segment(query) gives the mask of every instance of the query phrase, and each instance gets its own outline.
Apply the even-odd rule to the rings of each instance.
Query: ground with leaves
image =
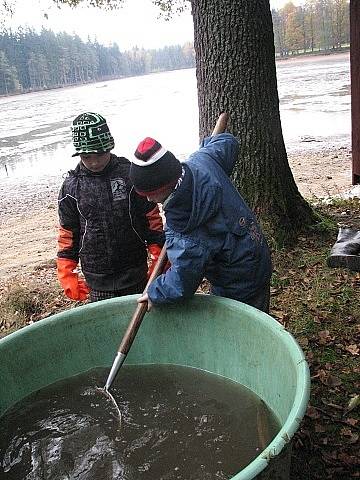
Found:
[[[299,238],[296,244],[273,252],[274,270],[271,292],[271,314],[293,334],[305,352],[311,371],[312,384],[309,408],[294,441],[291,480],[344,479],[359,478],[358,448],[359,436],[358,394],[359,390],[359,363],[360,273],[339,268],[331,269],[326,266],[326,259],[330,249],[336,238],[338,225],[349,226],[360,230],[360,199],[346,201],[338,200],[331,205],[321,207],[324,219],[317,229]],[[36,266],[14,270],[0,285],[0,335],[4,336],[13,331],[50,315],[78,305],[65,299],[57,284],[55,260],[43,261],[39,258]]]
[[[311,375],[311,391],[310,404],[294,443],[291,480],[334,479],[344,479],[359,478],[359,418],[357,406],[359,390],[359,374],[360,304],[359,300],[360,286],[360,273],[340,268],[331,269],[326,266],[326,259],[334,240],[338,225],[348,226],[360,230],[360,200],[340,201],[322,209],[333,218],[335,231],[331,224],[323,225],[326,229],[322,232],[318,230],[299,238],[296,246],[274,252],[274,261],[275,269],[272,281],[271,312],[295,337],[303,349],[310,367]]]

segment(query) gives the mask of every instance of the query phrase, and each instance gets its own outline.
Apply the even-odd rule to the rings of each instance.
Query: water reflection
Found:
[[[302,141],[319,143],[319,145],[311,145],[312,148],[323,146],[339,145],[350,141],[351,123],[350,109],[351,109],[349,58],[346,54],[300,59],[277,62],[277,74],[281,116],[284,137],[288,151],[306,148]]]
[[[61,176],[70,169],[74,168],[78,160],[71,157],[73,150],[69,144],[62,141],[58,143],[42,146],[30,151],[26,152],[21,159],[16,155],[10,155],[6,158],[6,162],[0,165],[0,178],[11,177],[38,177],[41,175]],[[27,141],[26,145],[30,145]]]
[[[271,441],[281,428],[275,416],[255,394],[241,385],[224,377],[188,367],[172,365],[124,365],[111,390],[122,413],[121,429],[112,403],[93,386],[104,384],[109,370],[99,368],[58,382],[32,394],[11,408],[0,420],[0,477],[9,480],[65,479],[89,480],[110,479],[137,480],[141,479],[186,480],[228,479],[251,462]]]
[[[72,151],[70,131],[71,120],[82,111],[98,111],[106,117],[116,144],[114,153],[130,158],[140,140],[146,136],[153,136],[181,158],[185,158],[198,147],[198,114],[195,69],[189,69],[68,88],[28,94],[0,99],[0,180],[6,176],[17,177],[62,174],[75,166],[77,159],[71,158]],[[334,145],[349,144],[351,129],[349,55],[341,54],[315,59],[289,60],[276,63],[283,134],[288,151]]]
[[[197,148],[198,140],[198,127],[196,81],[194,69],[110,81],[76,87],[34,93],[0,99],[0,178],[6,177],[5,163],[7,167],[9,176],[23,176],[45,174],[63,173],[76,165],[77,159],[71,158],[72,151],[70,130],[71,120],[82,111],[99,111],[106,117],[116,143],[114,153],[128,157],[132,155],[139,141],[146,136],[156,137],[165,145],[172,148],[180,157],[184,157]]]

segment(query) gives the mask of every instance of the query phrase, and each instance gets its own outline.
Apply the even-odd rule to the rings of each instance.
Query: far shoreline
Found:
[[[186,70],[195,69],[195,65],[191,67],[184,67],[180,69],[163,70],[145,73],[141,75],[134,75],[114,77],[105,77],[105,78],[87,82],[70,84],[48,88],[45,88],[37,90],[29,90],[11,93],[4,95],[0,95],[0,99],[4,98],[8,98],[16,96],[26,95],[31,94],[37,94],[50,91],[57,90],[69,89],[73,88],[82,87],[86,85],[95,85],[95,84],[127,79],[143,77],[147,76],[152,75],[180,70]]]
[[[350,57],[350,48],[343,49],[334,51],[323,51],[311,53],[292,55],[285,57],[276,57],[276,63],[280,63],[284,62],[286,63],[290,62],[297,63],[308,61],[325,61],[329,59],[329,57],[337,56],[339,58],[343,58]]]
[[[54,90],[70,89],[71,88],[81,87],[85,85],[90,85],[118,80],[141,77],[156,74],[180,70],[197,69],[194,65],[193,67],[185,67],[181,69],[165,70],[146,73],[141,75],[123,76],[112,78],[105,78],[90,82],[79,83],[35,90],[29,90],[0,95],[0,99],[8,98],[23,95],[37,93],[41,93]],[[298,63],[308,61],[325,61],[332,56],[338,56],[344,58],[350,55],[350,48],[342,48],[341,50],[331,51],[317,51],[317,52],[284,56],[285,57],[275,57],[275,62],[280,64],[284,62],[289,63]]]

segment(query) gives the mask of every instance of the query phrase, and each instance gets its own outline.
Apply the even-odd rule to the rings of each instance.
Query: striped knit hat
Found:
[[[148,137],[139,143],[131,163],[130,172],[130,178],[136,190],[140,195],[145,195],[158,193],[176,185],[177,181],[181,175],[182,168],[180,163],[172,153],[161,146],[161,144],[152,138]]]

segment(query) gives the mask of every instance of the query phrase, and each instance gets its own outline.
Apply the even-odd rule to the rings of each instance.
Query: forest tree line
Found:
[[[89,39],[86,43],[78,36],[65,33],[57,33],[43,29],[39,34],[30,29],[20,29],[15,32],[0,32],[0,94],[6,95],[12,93],[33,91],[104,80],[145,74],[155,72],[194,67],[195,63],[194,49],[192,43],[149,50],[136,47],[122,53],[116,43],[108,47]]]
[[[39,90],[150,73],[191,67],[195,67],[195,55],[192,43],[149,50],[136,47],[124,52],[120,51],[119,46],[115,43],[110,46],[105,46],[89,38],[85,43],[79,36],[66,33],[57,33],[44,29],[39,33],[29,29],[20,29],[15,32],[4,31],[0,33],[0,95]],[[272,10],[272,14],[276,55],[282,57],[302,53],[336,50],[349,44],[349,0],[308,0],[301,6],[296,6],[290,1],[280,10]]]
[[[349,0],[306,0],[302,6],[296,6],[291,2],[286,3],[283,8],[276,10],[272,10],[272,15],[275,46],[276,54],[281,57],[302,53],[312,53],[318,51],[327,51],[336,50],[348,45],[350,41],[349,8]]]

